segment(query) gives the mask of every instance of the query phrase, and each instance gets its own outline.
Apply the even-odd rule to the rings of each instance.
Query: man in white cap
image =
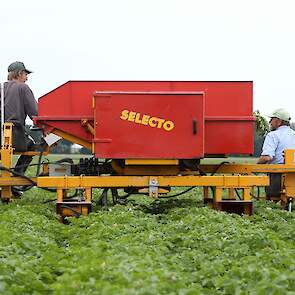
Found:
[[[261,155],[257,163],[260,164],[284,164],[284,150],[289,149],[295,149],[295,131],[290,128],[290,114],[284,109],[281,108],[274,111],[270,117],[270,123],[272,131],[267,134],[264,142]],[[281,174],[277,173],[269,173],[270,181],[270,186],[266,188],[266,200],[280,201],[281,181]]]

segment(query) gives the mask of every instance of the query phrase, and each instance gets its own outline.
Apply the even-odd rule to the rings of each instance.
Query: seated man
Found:
[[[284,164],[284,150],[289,149],[295,149],[295,131],[290,128],[290,122],[291,118],[289,113],[283,109],[277,109],[271,114],[270,119],[271,131],[267,134],[264,142],[261,155],[257,163],[260,164]],[[270,181],[270,186],[266,188],[266,199],[268,200],[279,201],[281,192],[281,173],[269,173]]]

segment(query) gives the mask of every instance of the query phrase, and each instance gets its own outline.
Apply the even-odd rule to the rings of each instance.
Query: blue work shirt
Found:
[[[273,131],[269,132],[266,136],[263,146],[261,155],[264,156],[269,156],[272,158],[270,162],[272,164],[280,164],[284,163],[284,150],[289,149],[295,149],[295,131],[293,130],[288,126],[280,126],[279,128]]]

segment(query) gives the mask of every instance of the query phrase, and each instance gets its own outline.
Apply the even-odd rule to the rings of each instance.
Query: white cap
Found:
[[[277,118],[282,120],[285,121],[289,122],[291,119],[289,112],[288,112],[282,108],[278,108],[280,109],[276,109],[269,117],[273,118]]]

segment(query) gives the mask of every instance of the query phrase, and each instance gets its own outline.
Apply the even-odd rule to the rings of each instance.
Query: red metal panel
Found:
[[[106,93],[100,92],[95,95],[96,102],[95,103],[95,128],[96,136],[94,140],[96,157],[103,158],[137,158],[150,159],[163,158],[161,159],[202,158],[204,155],[204,142],[203,138],[204,134],[204,97],[202,93],[154,92],[147,92],[143,93],[137,92]]]
[[[205,108],[205,113],[206,117],[211,116],[252,116],[253,82],[236,81],[232,82],[228,81],[140,81],[69,81],[54,90],[39,98],[39,104],[40,116],[44,113],[54,116],[59,114],[64,115],[93,116],[92,109],[92,96],[95,91],[162,91],[193,91],[197,92],[201,91],[206,93]]]
[[[232,82],[222,81],[218,82],[210,81],[140,81],[69,81],[39,99],[39,117],[45,116],[47,121],[52,126],[58,124],[60,128],[73,132],[73,135],[89,140],[90,136],[81,125],[79,120],[72,121],[70,128],[68,122],[62,119],[69,116],[80,118],[93,118],[92,99],[94,91],[171,91],[200,91],[205,92],[205,133],[204,138],[205,154],[252,154],[254,140],[253,135],[254,119],[252,115],[253,86],[251,82]],[[55,120],[49,120],[50,117],[55,117]],[[37,118],[36,122],[40,124]],[[45,121],[41,123],[46,125]]]
[[[84,128],[82,128],[81,122],[81,118],[74,117],[70,116],[59,117],[43,116],[38,116],[34,121],[39,126],[46,130],[47,132],[51,132],[54,129],[58,129],[64,132],[77,137],[90,143],[93,141],[93,135],[90,133]],[[93,126],[93,116],[90,121],[90,119],[88,120]],[[87,119],[87,116],[82,118]]]

